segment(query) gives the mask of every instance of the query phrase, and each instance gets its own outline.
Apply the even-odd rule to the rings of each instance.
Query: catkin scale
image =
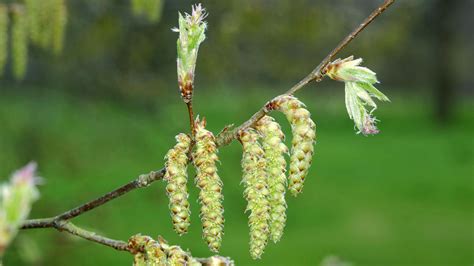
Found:
[[[187,258],[188,256],[180,247],[176,246],[171,246],[168,251],[168,265],[171,266],[176,266],[187,265]]]
[[[316,126],[310,117],[310,112],[305,107],[305,105],[296,98],[292,96],[284,95],[276,98],[266,105],[272,109],[279,110],[285,114],[291,125],[293,138],[292,143],[288,181],[289,181],[288,187],[291,193],[295,196],[301,193],[305,179],[312,162],[312,157],[314,150],[314,143],[316,139]]]
[[[285,174],[286,170],[286,162],[284,154],[288,153],[288,149],[283,141],[285,136],[281,129],[280,125],[270,116],[265,116],[257,122],[256,128],[262,135],[262,147],[263,147],[266,164],[267,180],[269,192],[270,217],[269,226],[271,239],[276,243],[281,239],[286,221],[286,209],[285,192],[287,183],[287,179]]]
[[[168,183],[166,187],[167,194],[169,198],[169,207],[172,219],[174,230],[180,235],[187,233],[188,228],[190,224],[190,211],[188,199],[187,184],[187,169],[188,159],[187,155],[191,144],[191,139],[185,134],[181,133],[176,136],[177,143],[173,148],[169,150],[165,158],[166,160],[166,172],[164,178]]]
[[[196,186],[200,189],[199,196],[199,200],[201,205],[200,216],[203,228],[203,238],[207,243],[211,251],[218,252],[220,248],[223,231],[223,225],[224,221],[223,212],[224,212],[222,203],[223,199],[222,190],[223,185],[217,173],[216,161],[218,161],[216,144],[214,135],[209,131],[205,129],[205,120],[202,121],[196,120],[195,125],[195,132],[196,148],[193,153],[193,160],[196,170]]]
[[[240,141],[243,147],[242,167],[243,171],[243,178],[242,183],[245,185],[244,196],[248,202],[246,210],[250,212],[249,217],[250,239],[250,255],[255,259],[260,258],[268,242],[270,213],[270,207],[268,198],[270,193],[268,188],[267,179],[265,171],[266,168],[265,155],[264,151],[258,141],[259,135],[254,129],[248,129],[240,133]]]

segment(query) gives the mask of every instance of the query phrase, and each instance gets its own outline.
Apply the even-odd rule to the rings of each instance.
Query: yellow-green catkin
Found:
[[[146,0],[131,0],[131,4],[132,12],[135,16],[142,15],[144,11],[144,4]]]
[[[30,38],[34,44],[46,49],[51,49],[55,54],[59,54],[63,48],[65,29],[67,22],[67,8],[65,0],[25,0],[25,4],[28,15],[28,20],[29,34]]]
[[[216,144],[214,135],[209,131],[205,129],[205,120],[202,121],[196,120],[195,125],[195,134],[196,148],[193,154],[193,160],[196,170],[196,186],[200,189],[199,198],[201,206],[200,215],[203,228],[203,237],[207,243],[211,251],[218,252],[220,248],[223,231],[224,218],[223,213],[224,211],[222,203],[223,199],[222,190],[223,184],[218,175],[216,164],[218,160]]]
[[[25,0],[25,4],[28,15],[28,20],[29,36],[33,44],[34,44],[42,48],[47,48],[50,46],[50,42],[52,34],[51,27],[52,17],[50,11],[54,9],[54,0],[44,0],[40,1],[36,0]]]
[[[40,40],[41,31],[43,22],[42,17],[46,10],[41,8],[41,1],[35,0],[25,0],[25,5],[28,16],[28,22],[29,34],[30,38],[34,44],[39,44]]]
[[[65,0],[48,0],[53,1],[51,13],[52,14],[51,19],[51,46],[52,50],[55,54],[59,54],[62,51],[63,47],[65,33],[65,29],[67,22],[67,10]]]
[[[287,179],[285,174],[286,170],[286,163],[285,156],[288,152],[288,148],[284,143],[285,136],[281,129],[280,125],[270,116],[265,116],[257,122],[256,128],[262,135],[262,146],[264,151],[264,155],[266,163],[266,170],[269,195],[268,199],[270,207],[270,218],[269,225],[271,238],[275,243],[279,241],[283,233],[286,221],[286,211],[287,205],[285,199],[285,194],[287,183]]]
[[[188,255],[187,253],[182,250],[179,246],[171,246],[168,250],[168,265],[171,266],[176,266],[187,265]]]
[[[163,0],[150,0],[145,3],[147,3],[147,7],[145,11],[146,13],[145,12],[147,19],[151,22],[157,22],[160,20],[162,12]]]
[[[190,223],[190,206],[188,200],[187,181],[188,177],[187,172],[188,154],[191,143],[191,139],[185,134],[181,133],[176,136],[177,144],[171,149],[170,149],[165,157],[166,161],[166,172],[164,178],[164,180],[168,182],[166,188],[169,199],[169,207],[172,219],[174,230],[180,235],[186,234]]]
[[[0,4],[0,77],[3,76],[4,71],[8,56],[8,24],[9,20],[8,11],[8,7],[4,4]]]
[[[13,71],[14,77],[19,80],[25,76],[28,59],[28,29],[27,18],[25,15],[25,11],[23,7],[19,5],[15,5],[12,9],[13,18],[12,21],[12,49]]]
[[[288,179],[289,181],[289,191],[295,196],[299,194],[303,189],[304,181],[307,175],[312,162],[312,157],[314,150],[314,143],[316,139],[316,124],[311,120],[309,111],[306,109],[304,104],[296,98],[288,95],[283,96],[280,96],[270,102],[267,107],[283,112],[286,116],[291,125],[293,137],[292,142],[292,146],[290,158],[290,167]]]
[[[132,13],[136,16],[142,16],[146,19],[151,22],[158,22],[160,19],[162,14],[162,10],[164,2],[163,0],[131,0],[132,9]]]
[[[268,197],[269,193],[267,181],[267,177],[265,172],[266,166],[264,155],[264,151],[258,141],[259,135],[254,129],[248,129],[240,133],[240,138],[243,148],[243,156],[242,160],[243,178],[242,182],[245,186],[244,195],[248,203],[246,210],[250,212],[249,218],[250,238],[250,253],[253,259],[260,258],[268,241],[269,231],[270,209]]]
[[[157,241],[151,238],[151,237],[138,234],[131,237],[128,241],[128,249],[134,256],[134,266],[202,266],[202,264],[189,253],[184,251],[178,246],[170,246],[164,239],[159,236]],[[215,258],[222,262],[230,262],[225,264],[212,264],[212,261],[205,265],[234,265],[228,263],[233,263],[229,258],[217,257]]]
[[[139,234],[133,236],[129,239],[128,244],[129,250],[135,253],[133,266],[169,266],[167,256],[165,252],[159,242],[155,240],[148,236],[144,236]]]

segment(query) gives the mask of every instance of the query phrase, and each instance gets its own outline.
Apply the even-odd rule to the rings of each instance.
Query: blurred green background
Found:
[[[288,221],[284,236],[278,244],[269,244],[261,261],[252,261],[248,252],[248,231],[240,169],[241,147],[236,142],[220,150],[220,175],[224,182],[225,230],[221,254],[232,257],[238,265],[318,265],[329,256],[334,255],[355,265],[472,265],[474,260],[474,127],[472,65],[474,59],[473,0],[399,0],[354,41],[340,56],[354,55],[365,59],[365,65],[376,71],[382,83],[377,87],[391,98],[392,103],[380,105],[376,113],[382,133],[372,137],[357,136],[344,108],[343,84],[326,80],[318,84],[310,84],[296,95],[308,106],[318,127],[318,139],[314,161],[302,195],[297,198],[288,197]],[[132,16],[128,0],[68,0],[69,20],[64,52],[58,56],[30,47],[28,74],[22,82],[14,81],[8,71],[0,81],[0,175],[4,180],[15,169],[31,160],[37,161],[45,183],[40,188],[42,197],[34,206],[31,218],[52,216],[118,187],[140,174],[162,167],[164,154],[174,143],[174,135],[189,131],[186,109],[177,92],[176,77],[176,33],[169,31],[177,22],[177,11],[190,11],[191,1],[165,1],[160,22],[154,23]],[[209,30],[198,60],[194,104],[197,113],[207,118],[209,129],[216,133],[226,124],[243,122],[270,98],[285,91],[314,68],[329,51],[381,1],[317,0],[245,0],[219,1],[201,1],[209,12]],[[150,187],[132,192],[74,220],[76,224],[110,237],[125,240],[133,234],[161,235],[170,242],[191,250],[194,256],[203,257],[211,255],[201,237],[195,186],[189,185],[193,212],[190,232],[181,238],[172,231],[163,182],[156,182]],[[22,231],[4,259],[5,265],[131,265],[132,257],[128,254],[48,229]],[[275,114],[291,141],[289,126],[280,114]]]

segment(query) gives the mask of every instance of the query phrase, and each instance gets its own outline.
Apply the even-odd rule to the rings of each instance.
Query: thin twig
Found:
[[[146,187],[152,183],[163,178],[166,169],[163,168],[157,171],[153,171],[148,174],[141,175],[137,178],[122,186],[98,198],[51,218],[37,219],[26,220],[20,229],[45,228],[50,228],[52,227],[101,244],[112,247],[119,250],[128,250],[124,247],[125,242],[106,238],[78,227],[67,221],[93,209],[103,205],[108,202],[138,188]],[[291,95],[312,81],[321,81],[324,75],[325,68],[332,59],[344,48],[364,29],[376,18],[386,10],[396,0],[385,0],[383,4],[376,9],[353,31],[338,44],[323,60],[313,71],[287,91],[284,95]],[[252,126],[260,119],[270,111],[265,105],[248,120],[233,130],[224,129],[217,137],[216,140],[217,147],[221,147],[226,145],[237,138],[239,132],[242,130]],[[191,125],[191,129],[194,133],[194,116],[191,105],[187,103]]]
[[[130,248],[129,243],[121,240],[112,239],[98,234],[94,232],[84,229],[70,222],[66,221],[56,221],[54,217],[50,218],[31,220],[31,224],[36,226],[31,228],[54,228],[59,231],[68,233],[102,245],[107,246],[120,251],[126,251],[134,254],[136,251]],[[232,260],[228,258],[219,256],[214,256],[207,258],[193,258],[203,265],[216,265],[211,262],[217,261],[222,262],[226,265],[233,265]]]
[[[190,128],[192,136],[194,137],[195,131],[194,114],[193,110],[192,101],[190,101],[186,103],[188,111],[188,114],[190,122]]]
[[[321,81],[324,76],[325,68],[338,53],[344,48],[363,30],[376,18],[384,12],[396,0],[386,0],[377,8],[356,28],[339,43],[323,60],[315,69],[286,92],[282,95],[291,95],[312,81]],[[250,118],[238,127],[231,131],[224,132],[217,137],[217,146],[225,146],[238,137],[239,133],[247,128],[254,126],[256,122],[271,111],[265,105]]]
[[[59,221],[54,217],[50,218],[29,220],[31,221],[27,224],[29,225],[23,226],[22,229],[43,228],[54,228],[61,232],[66,232],[71,234],[85,239],[91,241],[107,246],[111,247],[117,250],[124,251],[128,251],[128,245],[125,241],[111,239],[97,234],[97,233],[90,231],[84,229],[79,227],[68,221],[60,220]]]
[[[140,175],[139,177],[120,187],[106,194],[72,209],[60,214],[55,217],[46,219],[34,219],[25,221],[21,228],[21,229],[38,228],[44,227],[51,219],[55,221],[64,221],[69,220],[104,204],[133,190],[138,188],[142,188],[148,186],[154,181],[162,179],[166,170],[163,167],[162,169],[145,174]]]
[[[126,251],[132,253],[136,252],[130,248],[129,243],[125,242],[126,241],[112,239],[98,234],[94,232],[84,229],[68,221],[56,221],[54,217],[51,218],[39,219],[31,220],[31,225],[34,225],[34,227],[23,227],[23,229],[42,228],[54,228],[61,232],[65,232],[82,238],[100,244],[113,248],[119,251]],[[226,265],[233,265],[232,261],[228,258],[217,256],[206,258],[193,258],[203,265],[216,265],[211,262],[215,262],[217,260],[221,262],[226,262],[225,266]]]
[[[312,81],[321,81],[325,73],[325,68],[342,49],[343,49],[376,18],[384,12],[389,6],[393,4],[395,0],[385,0],[383,4],[382,4],[377,8],[356,28],[339,43],[321,62],[314,70],[299,82],[296,84],[285,93],[287,95],[291,95],[303,87],[307,84]]]

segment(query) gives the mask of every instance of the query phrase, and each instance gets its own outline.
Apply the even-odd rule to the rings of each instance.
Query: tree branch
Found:
[[[291,95],[312,81],[316,81],[318,82],[322,80],[324,76],[326,67],[337,54],[343,49],[376,18],[384,12],[389,6],[393,4],[395,0],[386,0],[377,8],[357,27],[338,44],[323,60],[315,69],[286,92],[282,95]],[[266,104],[248,120],[233,130],[222,132],[217,138],[217,146],[225,146],[238,137],[239,133],[245,129],[254,126],[256,122],[269,113],[270,111]]]
[[[327,65],[331,62],[338,53],[342,50],[361,32],[374,20],[386,10],[389,6],[393,4],[395,0],[385,0],[383,4],[382,4],[372,12],[369,16],[365,18],[363,22],[357,27],[338,44],[321,62],[313,71],[304,78],[285,93],[287,95],[291,95],[303,87],[307,84],[312,81],[321,81],[325,73],[325,69]]]
[[[192,104],[192,101],[191,101],[187,103],[186,102],[188,113],[189,118],[190,122],[190,126],[191,134],[194,138],[195,132],[194,115]]]
[[[125,242],[126,241],[112,239],[99,235],[95,232],[89,231],[75,225],[71,222],[62,220],[57,222],[54,217],[50,218],[29,220],[32,227],[23,227],[23,229],[40,228],[54,228],[61,232],[66,232],[73,235],[77,236],[90,241],[110,247],[120,251],[126,251],[132,253],[132,254],[137,251],[131,249],[129,243]],[[221,262],[226,262],[225,266],[226,265],[232,265],[230,259],[225,257],[217,256],[206,258],[194,258],[203,265],[216,265],[212,263],[212,262],[217,260]]]
[[[38,219],[29,220],[28,224],[23,226],[22,229],[43,228],[54,228],[61,232],[66,232],[71,234],[85,239],[91,241],[107,246],[111,247],[117,250],[125,251],[129,251],[128,247],[128,243],[124,242],[125,241],[111,239],[97,234],[94,232],[89,231],[81,228],[68,221],[62,220],[58,220],[54,217],[50,218]]]
[[[137,178],[122,186],[102,196],[56,216],[51,218],[37,219],[26,220],[20,229],[45,228],[53,228],[108,246],[112,247],[118,250],[127,250],[125,242],[104,237],[75,226],[69,220],[82,214],[98,207],[135,189],[149,186],[152,182],[163,179],[166,169],[162,169],[141,175]],[[396,0],[386,0],[377,8],[355,29],[340,42],[323,60],[313,71],[282,95],[291,95],[312,81],[321,81],[324,76],[326,67],[335,56],[343,49],[361,32],[376,18],[386,10]],[[225,146],[238,137],[240,131],[252,126],[260,119],[271,111],[266,104],[249,119],[233,130],[228,130],[227,126],[216,138],[217,147]],[[191,127],[193,131],[193,116],[192,107],[188,104],[188,112],[190,117]]]
[[[135,189],[149,186],[154,181],[162,179],[166,170],[163,167],[162,169],[145,174],[140,175],[139,177],[120,187],[106,194],[72,209],[60,214],[55,217],[51,218],[55,221],[69,220],[102,205]],[[25,221],[21,229],[35,228],[44,227],[45,219],[34,219]]]

